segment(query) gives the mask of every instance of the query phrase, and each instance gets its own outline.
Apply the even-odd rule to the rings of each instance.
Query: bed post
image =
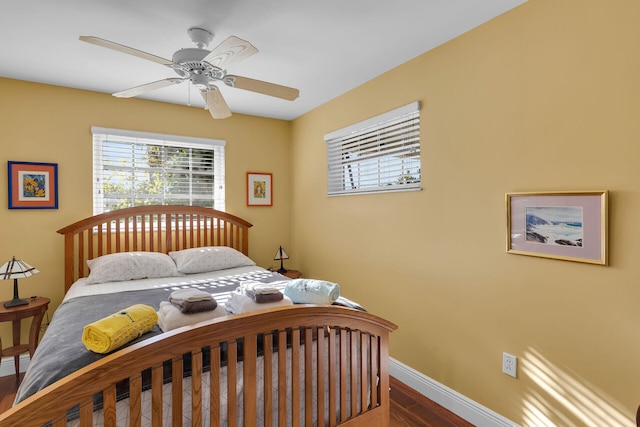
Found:
[[[242,230],[242,253],[247,256],[249,256],[248,249],[248,228],[246,228]]]
[[[65,292],[66,293],[71,285],[74,281],[74,233],[70,233],[65,235],[64,250],[64,270]]]

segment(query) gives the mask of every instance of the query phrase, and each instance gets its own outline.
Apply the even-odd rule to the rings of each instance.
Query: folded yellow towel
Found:
[[[85,326],[83,332],[82,341],[86,348],[91,351],[102,354],[110,352],[122,346],[132,340],[151,330],[157,324],[158,318],[157,314],[153,307],[141,304],[136,304],[95,322]]]

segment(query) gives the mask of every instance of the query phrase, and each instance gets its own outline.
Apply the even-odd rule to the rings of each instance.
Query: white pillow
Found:
[[[87,261],[90,271],[88,278],[88,283],[91,284],[149,278],[154,278],[180,276],[181,274],[177,271],[176,266],[171,257],[163,253],[153,252],[125,252],[105,255]]]
[[[240,252],[230,247],[222,246],[209,246],[211,247],[192,248],[174,252],[169,252],[169,255],[175,262],[178,272],[185,274],[202,273],[243,266],[252,266],[256,263]]]

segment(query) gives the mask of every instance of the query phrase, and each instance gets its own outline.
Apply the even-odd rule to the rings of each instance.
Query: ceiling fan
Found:
[[[234,36],[229,37],[211,51],[205,49],[213,38],[213,34],[205,29],[193,27],[188,30],[188,35],[196,47],[181,49],[175,52],[170,60],[98,37],[90,36],[79,36],[80,41],[91,43],[158,63],[173,69],[180,76],[165,79],[141,85],[113,94],[114,96],[123,98],[134,97],[149,91],[189,81],[201,92],[209,111],[213,118],[218,119],[229,117],[231,113],[220,91],[214,83],[221,82],[231,87],[242,89],[292,101],[299,96],[300,90],[246,77],[226,74],[226,69],[257,53],[258,49],[249,42]]]

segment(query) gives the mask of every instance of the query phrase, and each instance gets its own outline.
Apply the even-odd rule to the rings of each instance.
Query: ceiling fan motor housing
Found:
[[[208,89],[211,80],[219,80],[224,77],[225,72],[218,68],[202,62],[202,60],[211,52],[207,50],[198,48],[187,48],[176,51],[171,58],[174,63],[179,64],[179,67],[174,67],[177,74],[184,78],[188,77],[193,84],[200,90]]]

